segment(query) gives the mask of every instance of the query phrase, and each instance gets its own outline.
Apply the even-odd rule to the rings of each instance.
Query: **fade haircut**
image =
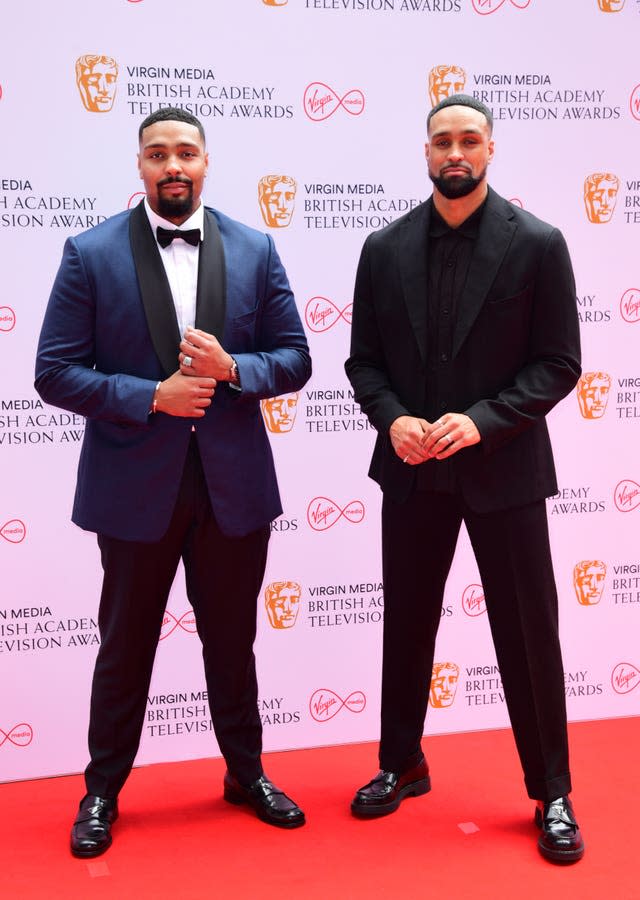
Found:
[[[144,129],[158,122],[171,121],[179,121],[196,127],[202,139],[204,145],[206,145],[206,139],[204,129],[199,119],[190,113],[183,109],[178,107],[165,107],[157,110],[145,118],[140,125],[138,133],[139,143],[142,141],[142,136]]]
[[[493,130],[493,117],[489,108],[484,104],[470,95],[459,93],[445,98],[432,108],[427,117],[427,132],[429,131],[430,123],[433,116],[440,111],[445,108],[453,106],[462,106],[474,109],[482,114],[486,119],[489,129],[490,136]]]

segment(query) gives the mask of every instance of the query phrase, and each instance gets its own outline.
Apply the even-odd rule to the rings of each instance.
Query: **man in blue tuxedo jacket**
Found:
[[[93,678],[89,732],[90,761],[85,774],[87,792],[71,832],[73,855],[92,858],[111,846],[111,825],[118,815],[117,796],[133,765],[139,744],[152,668],[168,594],[180,559],[184,561],[187,591],[201,638],[212,723],[228,769],[224,781],[225,800],[249,804],[264,821],[287,828],[304,824],[304,813],[266,778],[261,767],[261,735],[253,645],[256,629],[256,601],[264,573],[271,521],[282,513],[273,460],[259,405],[261,399],[301,389],[312,373],[308,347],[286,274],[270,237],[253,230],[202,204],[201,195],[209,161],[201,122],[181,109],[167,108],[152,114],[140,125],[138,165],[147,196],[143,202],[67,242],[45,315],[37,356],[35,387],[45,401],[87,417],[72,518],[80,527],[97,533],[104,575],[99,615],[101,642]]]

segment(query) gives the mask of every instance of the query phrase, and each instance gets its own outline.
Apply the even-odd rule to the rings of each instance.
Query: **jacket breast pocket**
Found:
[[[493,310],[509,309],[519,307],[517,305],[528,304],[531,298],[533,291],[533,285],[531,283],[515,294],[510,294],[506,296],[499,296],[495,298],[491,298],[487,300],[487,306]]]

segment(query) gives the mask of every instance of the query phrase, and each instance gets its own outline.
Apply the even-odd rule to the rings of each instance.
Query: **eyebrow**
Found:
[[[171,144],[164,142],[157,141],[143,145],[143,150],[159,148],[164,148],[172,145]],[[198,143],[194,142],[186,141],[181,141],[175,146],[180,147],[184,147],[201,149],[201,147]]]
[[[460,132],[464,135],[468,135],[481,136],[483,132],[481,128],[477,127],[469,127]],[[437,137],[446,136],[450,135],[453,132],[449,129],[450,130],[444,130],[434,131],[431,136],[431,140]]]

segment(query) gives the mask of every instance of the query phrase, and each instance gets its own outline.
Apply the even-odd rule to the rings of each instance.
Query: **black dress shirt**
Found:
[[[459,303],[465,285],[485,202],[456,228],[450,227],[440,215],[431,200],[431,209],[427,250],[428,286],[427,307],[427,345],[426,349],[427,371],[426,396],[424,415],[428,422],[433,422],[448,411],[461,412],[450,408],[451,394],[453,386],[451,364],[453,337]],[[418,467],[418,489],[452,492],[456,489],[452,460],[429,460]]]

